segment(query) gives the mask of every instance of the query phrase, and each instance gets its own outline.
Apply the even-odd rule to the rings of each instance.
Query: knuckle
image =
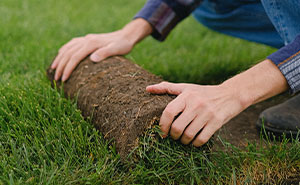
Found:
[[[160,83],[160,84],[164,85],[168,83],[164,81]]]
[[[63,68],[60,64],[56,70],[56,73],[59,74],[61,74],[63,70]]]
[[[77,55],[73,55],[72,57],[71,55],[70,62],[75,62],[79,60],[79,56]]]
[[[201,100],[198,93],[194,91],[186,91],[185,96],[186,94],[187,98],[191,99],[193,102],[197,102],[197,103],[202,101],[199,100]]]
[[[90,39],[94,37],[96,35],[94,34],[87,34],[85,37],[85,38]]]
[[[224,120],[218,115],[214,113],[213,119],[214,119],[217,124],[218,125],[224,122]]]
[[[214,133],[215,132],[221,128],[223,124],[223,122],[217,122],[219,123],[215,123],[212,127],[214,129]]]
[[[216,116],[216,114],[214,110],[210,108],[209,108],[205,111],[207,112],[207,115],[210,119],[214,119]]]
[[[201,137],[197,139],[198,146],[200,146],[206,143],[209,139],[210,138],[205,137]]]
[[[182,131],[181,128],[176,125],[173,124],[171,127],[171,131],[173,135],[174,134],[176,136],[177,136],[181,135]]]
[[[195,100],[195,102],[197,102],[195,106],[196,109],[205,109],[206,107],[206,103],[200,100]]]
[[[65,53],[64,54],[64,55],[61,60],[61,63],[65,64],[66,63],[67,63],[72,56],[74,54],[71,52],[67,52]]]
[[[68,43],[64,45],[58,50],[59,52],[59,54],[63,54],[67,49],[68,47]]]
[[[60,52],[61,54],[64,49],[64,47],[62,47],[58,50],[59,54]]]
[[[105,57],[105,58],[109,56],[110,54],[109,50],[103,50],[98,54],[101,56]]]
[[[166,108],[163,113],[168,117],[175,117],[175,110],[173,105],[172,104],[168,104]]]
[[[192,140],[194,138],[194,134],[190,132],[186,132],[185,131],[184,136],[187,140]]]
[[[84,47],[87,48],[94,47],[92,48],[97,48],[98,43],[97,40],[93,39],[89,39],[88,41],[87,39],[87,42]]]
[[[160,83],[160,85],[165,86],[169,85],[167,84],[169,83],[164,81]]]
[[[207,107],[206,103],[202,101],[198,98],[188,98],[188,103],[189,105],[194,111],[199,112],[199,110],[202,112],[207,111]]]
[[[74,37],[76,38],[72,38],[71,41],[76,41],[80,40],[80,37]]]
[[[88,42],[93,42],[95,39],[95,37],[90,34],[87,35],[83,38]]]
[[[85,38],[86,42],[85,43],[89,44],[94,43],[94,39],[90,37],[87,37]]]

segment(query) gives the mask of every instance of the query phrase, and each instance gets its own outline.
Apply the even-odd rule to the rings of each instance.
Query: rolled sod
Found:
[[[73,72],[70,77],[63,85],[63,89],[65,96],[72,99],[76,99],[78,107],[81,111],[84,118],[91,118],[93,124],[103,135],[106,139],[115,141],[116,149],[122,159],[126,159],[128,155],[138,144],[138,138],[144,134],[147,128],[150,128],[154,123],[158,121],[165,107],[174,98],[168,95],[153,95],[145,91],[147,85],[155,84],[161,82],[162,78],[150,73],[127,59],[123,57],[116,56],[97,63],[92,62],[88,58],[81,62]],[[54,82],[54,76],[55,70],[47,69],[47,76],[58,88],[62,87],[60,82]]]

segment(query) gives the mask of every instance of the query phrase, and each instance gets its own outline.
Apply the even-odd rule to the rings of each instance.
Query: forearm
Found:
[[[288,87],[286,80],[278,68],[270,60],[266,60],[246,71],[226,81],[220,85],[206,86],[191,84],[177,84],[165,82],[147,87],[148,92],[156,94],[162,94],[166,93],[176,95],[178,96],[167,105],[161,116],[159,125],[163,133],[163,137],[165,137],[169,134],[174,139],[181,139],[182,143],[187,144],[191,142],[195,146],[200,146],[207,142],[212,135],[227,122],[249,106],[253,104],[285,91]]]
[[[278,94],[282,93],[288,89],[288,84],[286,80],[280,71],[277,66],[267,59],[244,72],[235,76],[228,80],[224,82],[221,86],[227,88],[235,93],[238,98],[240,98],[242,106],[245,108],[251,105],[267,99]]]
[[[145,20],[141,18],[137,18],[132,21],[125,26],[124,27],[122,30],[120,30],[129,41],[134,45],[136,44],[152,33],[153,29],[151,25]]]

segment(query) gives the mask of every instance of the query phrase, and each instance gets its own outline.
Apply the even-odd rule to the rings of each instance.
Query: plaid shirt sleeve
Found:
[[[159,41],[163,41],[174,27],[182,20],[191,14],[192,11],[198,6],[199,6],[202,0],[148,0],[144,7],[137,13],[134,19],[138,18],[142,18],[149,22],[153,26],[154,30],[152,36]]]
[[[300,35],[298,35],[293,42],[283,47],[276,52],[267,57],[269,59],[277,66],[286,79],[290,87],[291,93],[296,93],[300,91]]]

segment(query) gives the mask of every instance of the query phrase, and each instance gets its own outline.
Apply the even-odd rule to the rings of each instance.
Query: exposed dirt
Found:
[[[286,93],[275,97],[257,104],[250,107],[241,113],[230,121],[219,130],[214,136],[220,136],[223,140],[241,148],[247,146],[248,142],[254,142],[259,143],[260,139],[259,132],[256,128],[256,123],[261,112],[270,107],[281,103],[290,98],[290,95]],[[215,150],[222,149],[223,146],[219,139],[216,138],[214,148]]]
[[[250,107],[241,113],[230,121],[225,125],[215,134],[213,147],[212,150],[217,152],[223,150],[223,151],[227,149],[218,138],[220,137],[223,141],[228,142],[233,145],[240,148],[240,149],[244,149],[249,143],[257,143],[258,147],[260,143],[264,146],[265,142],[259,143],[261,142],[260,138],[260,134],[256,127],[256,123],[261,112],[270,107],[281,103],[285,101],[290,98],[290,95],[287,93],[280,95],[273,98],[257,104]],[[300,185],[300,175],[295,177],[291,177],[287,179],[283,179],[277,184],[294,185]],[[277,141],[270,140],[276,144]]]
[[[64,89],[65,95],[71,98],[76,98],[78,107],[82,112],[82,114],[85,118],[92,117],[92,121],[97,129],[99,129],[108,140],[113,139],[116,143],[116,148],[122,159],[125,159],[132,149],[137,145],[139,136],[144,133],[146,128],[150,127],[155,121],[157,122],[164,108],[174,97],[166,95],[159,96],[150,94],[145,91],[146,86],[152,84],[161,82],[162,79],[148,72],[137,65],[122,57],[113,57],[98,63],[94,63],[87,59],[80,63],[72,74],[70,78],[64,85]],[[252,106],[230,121],[215,134],[215,140],[213,150],[219,150],[224,148],[216,136],[220,136],[224,140],[236,146],[241,147],[246,146],[248,142],[259,142],[260,140],[255,124],[260,113],[267,108],[282,102],[289,98],[289,94],[284,94]],[[48,73],[49,80],[53,81],[54,71],[49,68]],[[56,85],[60,87],[60,81]]]
[[[138,139],[144,132],[146,128],[151,126],[155,120],[158,120],[163,110],[166,106],[173,98],[167,95],[158,96],[149,94],[145,90],[146,86],[152,84],[161,82],[162,79],[148,72],[137,65],[122,57],[113,57],[98,63],[94,63],[87,59],[80,63],[72,74],[68,81],[63,84],[64,93],[71,98],[77,98],[77,105],[85,118],[92,117],[92,121],[96,128],[100,130],[107,139],[113,139],[116,143],[116,149],[119,153],[122,159],[125,159],[130,152],[138,143]],[[48,68],[48,77],[53,82],[54,71]],[[61,87],[59,81],[56,86]]]

